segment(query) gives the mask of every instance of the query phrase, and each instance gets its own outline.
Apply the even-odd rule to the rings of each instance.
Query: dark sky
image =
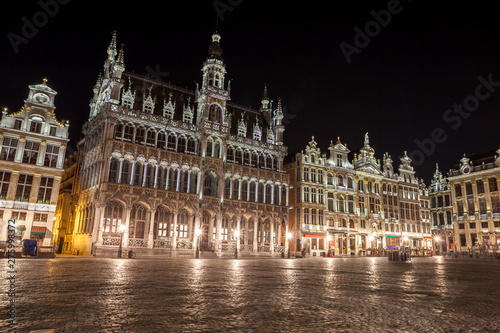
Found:
[[[325,153],[330,142],[340,136],[352,151],[362,146],[365,132],[369,132],[371,145],[380,159],[387,150],[399,166],[399,158],[406,149],[418,162],[417,175],[429,183],[437,161],[444,172],[453,167],[464,153],[470,154],[500,148],[498,113],[500,102],[500,77],[500,21],[493,2],[423,1],[402,0],[396,7],[393,1],[309,1],[305,2],[279,1],[221,0],[216,2],[230,4],[231,8],[222,13],[219,28],[222,37],[221,44],[228,73],[226,79],[232,79],[231,97],[234,102],[258,109],[265,82],[272,99],[282,98],[287,110],[285,141],[291,154],[304,148],[313,134]],[[201,65],[205,59],[217,16],[213,1],[113,2],[71,1],[61,5],[45,22],[38,1],[11,2],[1,13],[0,78],[0,106],[9,108],[10,112],[20,109],[28,92],[27,85],[40,83],[45,75],[49,80],[47,84],[59,92],[56,98],[57,117],[70,120],[71,146],[76,144],[82,125],[88,117],[92,88],[105,60],[112,30],[118,30],[118,43],[125,44],[125,70],[143,74],[157,70],[169,73],[161,79],[192,89],[201,78]],[[340,47],[342,42],[355,46],[356,26],[363,32],[368,26],[371,36],[351,55],[349,64]],[[376,25],[371,11],[387,10],[388,6],[393,10],[389,22],[384,28]],[[473,112],[466,111],[463,116],[447,110],[466,101]],[[480,76],[494,83],[487,88],[479,88],[480,102],[475,96]],[[40,25],[35,32],[22,27],[35,21]],[[14,47],[10,40],[14,35],[26,40]],[[432,141],[432,131],[440,128]],[[416,141],[426,143],[420,149]]]

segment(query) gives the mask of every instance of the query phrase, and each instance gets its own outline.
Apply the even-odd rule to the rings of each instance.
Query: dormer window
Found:
[[[55,126],[51,126],[50,128],[49,135],[54,136],[56,135],[56,128]]]
[[[341,154],[337,154],[337,167],[342,167],[343,165],[342,160],[342,156]]]
[[[22,124],[22,120],[16,119],[14,125],[14,129],[19,130],[21,129]]]
[[[37,119],[33,119],[31,122],[30,128],[30,132],[37,133],[41,133],[42,123],[41,121]]]

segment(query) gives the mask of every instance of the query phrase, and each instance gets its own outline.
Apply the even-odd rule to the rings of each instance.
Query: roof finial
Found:
[[[43,83],[45,86],[48,80],[45,76],[43,79]]]
[[[368,132],[366,132],[364,140],[364,144],[365,146],[369,146],[369,139]]]

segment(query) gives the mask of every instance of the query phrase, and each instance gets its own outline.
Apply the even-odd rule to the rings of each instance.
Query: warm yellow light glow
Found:
[[[126,226],[122,224],[123,225],[120,225],[119,229],[121,232],[125,232],[124,231],[126,228]]]
[[[404,241],[408,241],[408,237],[406,236],[404,236],[403,239]]]
[[[440,237],[437,236],[433,239],[437,242],[439,242],[441,240]]]
[[[240,233],[239,230],[235,230],[234,233],[234,234],[236,238],[239,237]]]
[[[196,233],[195,231],[196,235],[196,236],[200,236],[202,232],[201,229],[196,229]]]

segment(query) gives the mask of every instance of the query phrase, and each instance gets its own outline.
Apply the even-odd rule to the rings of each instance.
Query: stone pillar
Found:
[[[154,186],[155,190],[157,188],[158,180],[158,176],[159,164],[156,164],[155,167],[154,182]]]
[[[134,174],[135,172],[136,162],[134,161],[132,162],[131,163],[130,180],[129,185],[135,185],[133,184],[134,178]]]
[[[174,218],[173,222],[172,239],[171,237],[172,250],[176,250],[177,246],[177,229],[178,213],[179,213],[177,209],[174,209],[173,214],[173,218]]]
[[[64,167],[63,166],[65,156],[66,146],[65,144],[61,144],[59,151],[56,167],[60,169]]]
[[[288,239],[289,227],[289,225],[288,220],[285,224],[285,242],[284,240],[285,248],[285,256],[287,256],[290,246],[289,241],[290,243],[290,239]]]
[[[254,216],[254,231],[253,248],[253,252],[258,252],[258,228],[259,224],[258,221],[258,217],[256,216]]]
[[[209,238],[208,241],[210,243],[214,242],[214,230],[213,232],[214,227],[215,217],[212,217],[211,215],[209,223],[208,238]]]
[[[274,252],[274,244],[275,240],[274,231],[274,226],[275,224],[274,217],[272,217],[270,223],[270,251],[272,255]]]
[[[120,184],[121,184],[122,173],[123,165],[124,158],[121,158],[119,159],[120,161],[118,174],[117,183]]]
[[[10,201],[14,200],[17,190],[17,182],[18,184],[20,174],[19,171],[15,170],[13,170],[11,174],[11,176],[8,188],[6,199],[9,201]]]
[[[39,151],[37,157],[36,165],[41,166],[44,164],[46,149],[47,144],[45,140],[43,140],[40,142]]]
[[[154,241],[154,225],[156,210],[151,210],[150,217],[148,235],[148,249],[153,249]]]
[[[166,178],[165,190],[168,190],[169,188],[169,179],[170,171],[170,167],[167,167]]]
[[[129,235],[130,221],[130,215],[132,208],[133,207],[126,207],[125,227],[125,229],[123,233],[123,236],[122,251],[128,248]],[[118,224],[117,228],[121,227]]]
[[[187,184],[186,193],[189,193],[190,192],[191,182],[191,175],[192,171],[190,170],[186,171],[188,172],[188,177]]]
[[[217,213],[216,217],[217,227],[216,237],[215,244],[218,255],[220,255],[221,252],[220,245],[221,226],[222,222],[222,213]]]
[[[237,225],[236,227],[239,233],[240,233],[238,237],[236,239],[236,248],[239,253],[240,250],[240,245],[241,231],[240,226],[241,228],[241,220],[242,216],[241,215],[237,215],[236,217]]]
[[[19,163],[21,163],[23,156],[26,139],[21,137],[22,138],[19,138],[18,144],[14,160],[14,162]]]

